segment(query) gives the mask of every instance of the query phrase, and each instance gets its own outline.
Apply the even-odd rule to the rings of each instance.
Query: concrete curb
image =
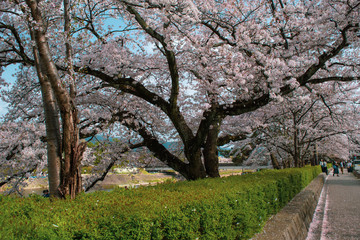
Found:
[[[298,194],[278,213],[267,222],[262,232],[257,234],[252,240],[297,240],[306,239],[309,227],[323,187],[325,180],[326,176],[325,174],[321,174],[313,180],[305,189]]]

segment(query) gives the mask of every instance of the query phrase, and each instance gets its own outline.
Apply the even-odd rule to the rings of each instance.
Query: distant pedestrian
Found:
[[[344,171],[344,163],[342,160],[340,163],[340,169],[343,175]]]
[[[326,162],[322,159],[321,158],[320,164],[322,171],[323,172],[327,174],[325,175],[328,175],[327,162]]]
[[[50,197],[49,190],[45,189],[47,190],[43,190],[43,195],[42,196],[46,198]]]
[[[350,161],[347,162],[347,167],[348,173],[352,172],[352,162]]]
[[[336,173],[339,178],[339,167],[336,161],[333,165],[333,175],[334,177]]]

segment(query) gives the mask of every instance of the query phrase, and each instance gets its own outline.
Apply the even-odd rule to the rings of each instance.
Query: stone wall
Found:
[[[262,232],[256,235],[252,240],[299,240],[306,239],[308,230],[315,210],[324,184],[326,175],[322,173],[316,178],[302,191],[298,194],[277,214],[270,219],[266,224]]]

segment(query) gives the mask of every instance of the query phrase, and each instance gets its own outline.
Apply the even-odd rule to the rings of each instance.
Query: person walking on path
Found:
[[[359,225],[360,221],[360,179],[356,178],[352,173],[346,173],[340,178],[335,178],[330,175],[326,178],[322,192],[320,196],[318,204],[314,214],[313,219],[310,225],[308,235],[306,240],[360,240],[360,229]]]
[[[347,166],[348,173],[352,172],[353,171],[352,166],[352,162],[350,161],[348,161]]]
[[[344,163],[342,160],[340,163],[340,169],[342,173],[343,175],[344,173]]]
[[[328,175],[327,162],[326,162],[322,159],[321,158],[320,165],[322,169],[322,172],[326,173],[326,175]]]
[[[333,167],[333,175],[334,177],[336,173],[339,178],[339,167],[337,163],[338,162],[334,162]]]

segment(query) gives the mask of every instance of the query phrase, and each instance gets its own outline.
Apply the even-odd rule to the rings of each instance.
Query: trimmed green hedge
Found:
[[[320,167],[306,167],[299,169],[273,170],[266,170],[251,174],[214,179],[206,179],[188,182],[180,182],[127,190],[118,188],[110,192],[97,192],[89,194],[82,194],[74,200],[57,200],[51,201],[36,195],[24,199],[20,198],[0,197],[0,239],[133,239],[248,239],[261,229],[268,218],[277,212],[321,172]]]

